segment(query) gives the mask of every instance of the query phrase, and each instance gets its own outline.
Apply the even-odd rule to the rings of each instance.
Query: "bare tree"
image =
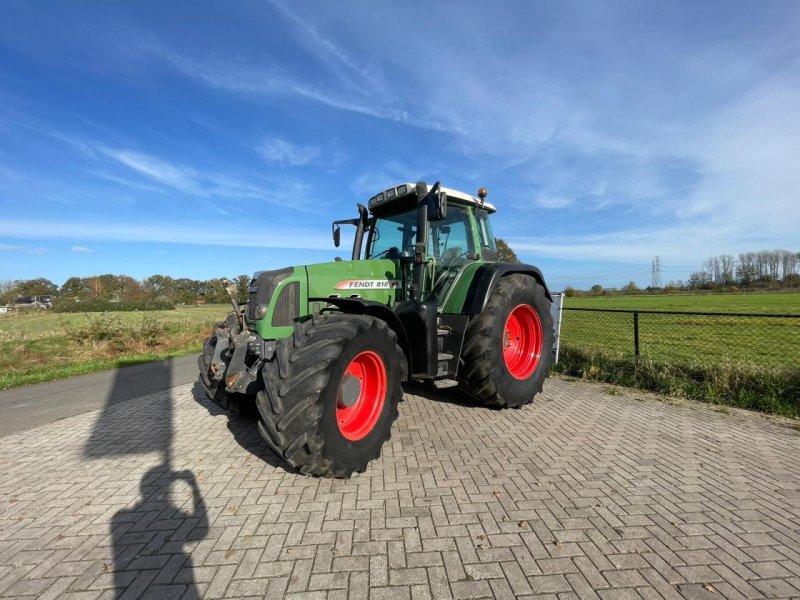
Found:
[[[795,275],[797,271],[798,259],[800,255],[786,250],[780,250],[780,256],[782,279],[785,281]]]
[[[711,257],[702,264],[705,272],[713,283],[717,285],[721,284],[722,282],[720,261],[718,257]]]
[[[732,255],[722,255],[719,257],[722,279],[722,283],[725,285],[731,285],[734,281],[734,270],[735,260]]]
[[[780,251],[772,251],[767,253],[767,260],[768,276],[771,281],[780,281]]]
[[[758,274],[756,262],[756,254],[751,252],[752,253],[747,253],[739,254],[739,262],[736,271],[736,280],[742,285],[746,286],[751,284],[758,279]]]

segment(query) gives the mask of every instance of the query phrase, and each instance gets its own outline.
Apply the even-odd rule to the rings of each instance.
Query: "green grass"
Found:
[[[635,310],[653,310],[717,312],[766,313],[800,314],[800,292],[781,292],[777,293],[696,294],[640,296],[597,296],[565,298],[565,307],[597,308]]]
[[[662,362],[675,362],[701,364],[735,361],[771,368],[780,368],[800,365],[800,318],[769,318],[711,317],[700,316],[639,314],[640,353],[642,357]],[[562,314],[561,339],[562,344],[586,350],[601,351],[630,356],[634,354],[634,339],[633,316],[628,313],[613,313],[574,311],[565,310]]]
[[[735,362],[702,364],[692,363],[660,362],[645,358],[637,360],[632,357],[575,348],[568,345],[562,347],[558,363],[553,369],[567,376],[599,381],[676,396],[695,399],[721,405],[728,405],[796,418],[800,416],[800,372],[797,368],[775,369]]]
[[[45,368],[32,368],[21,371],[13,372],[0,376],[0,389],[6,389],[57,380],[79,375],[89,374],[116,368],[157,361],[201,352],[203,343],[197,342],[171,351],[127,354],[118,355],[114,358],[92,359]]]
[[[230,308],[226,305],[206,305],[198,307],[179,307],[173,311],[90,313],[9,315],[0,318],[0,389],[4,389],[104,370],[120,366],[151,361],[200,352],[203,339],[210,334],[214,323],[223,320]]]
[[[562,315],[560,364],[556,368],[566,374],[683,396],[793,416],[800,414],[800,318],[673,315],[639,314],[640,358],[635,358],[633,318],[632,314],[576,311],[565,310]],[[566,298],[565,307],[641,310],[776,314],[800,314],[800,293],[709,294],[699,295]]]
[[[87,318],[94,313],[53,313],[46,310],[35,313],[11,314],[0,316],[0,341],[7,339],[28,339],[63,335],[65,326],[78,326],[86,322]],[[211,304],[198,306],[179,306],[174,310],[138,312],[119,312],[109,313],[122,325],[139,324],[145,317],[154,317],[166,323],[203,323],[222,319],[230,310],[230,304]]]

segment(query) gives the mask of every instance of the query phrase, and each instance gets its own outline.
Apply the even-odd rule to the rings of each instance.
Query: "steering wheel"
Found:
[[[377,259],[385,255],[388,258],[392,259],[396,259],[400,257],[400,250],[396,247],[393,246],[383,251],[376,255],[371,256],[370,259]]]
[[[440,259],[442,263],[446,263],[448,266],[454,263],[458,259],[462,257],[467,255],[467,252],[462,250],[462,247],[455,246],[447,249],[442,253],[441,259]]]

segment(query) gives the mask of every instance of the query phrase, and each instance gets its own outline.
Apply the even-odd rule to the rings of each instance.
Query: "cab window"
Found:
[[[451,207],[448,211],[447,218],[441,221],[433,221],[429,225],[428,253],[440,263],[448,263],[473,253],[469,222],[469,214],[466,208]]]

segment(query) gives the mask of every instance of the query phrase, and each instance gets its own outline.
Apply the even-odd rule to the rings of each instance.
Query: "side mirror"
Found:
[[[441,191],[430,195],[428,202],[428,221],[439,221],[445,219],[447,214],[447,197],[446,193]]]
[[[334,227],[333,232],[333,240],[335,247],[339,247],[340,246],[341,238],[341,233],[340,228],[338,225]]]

